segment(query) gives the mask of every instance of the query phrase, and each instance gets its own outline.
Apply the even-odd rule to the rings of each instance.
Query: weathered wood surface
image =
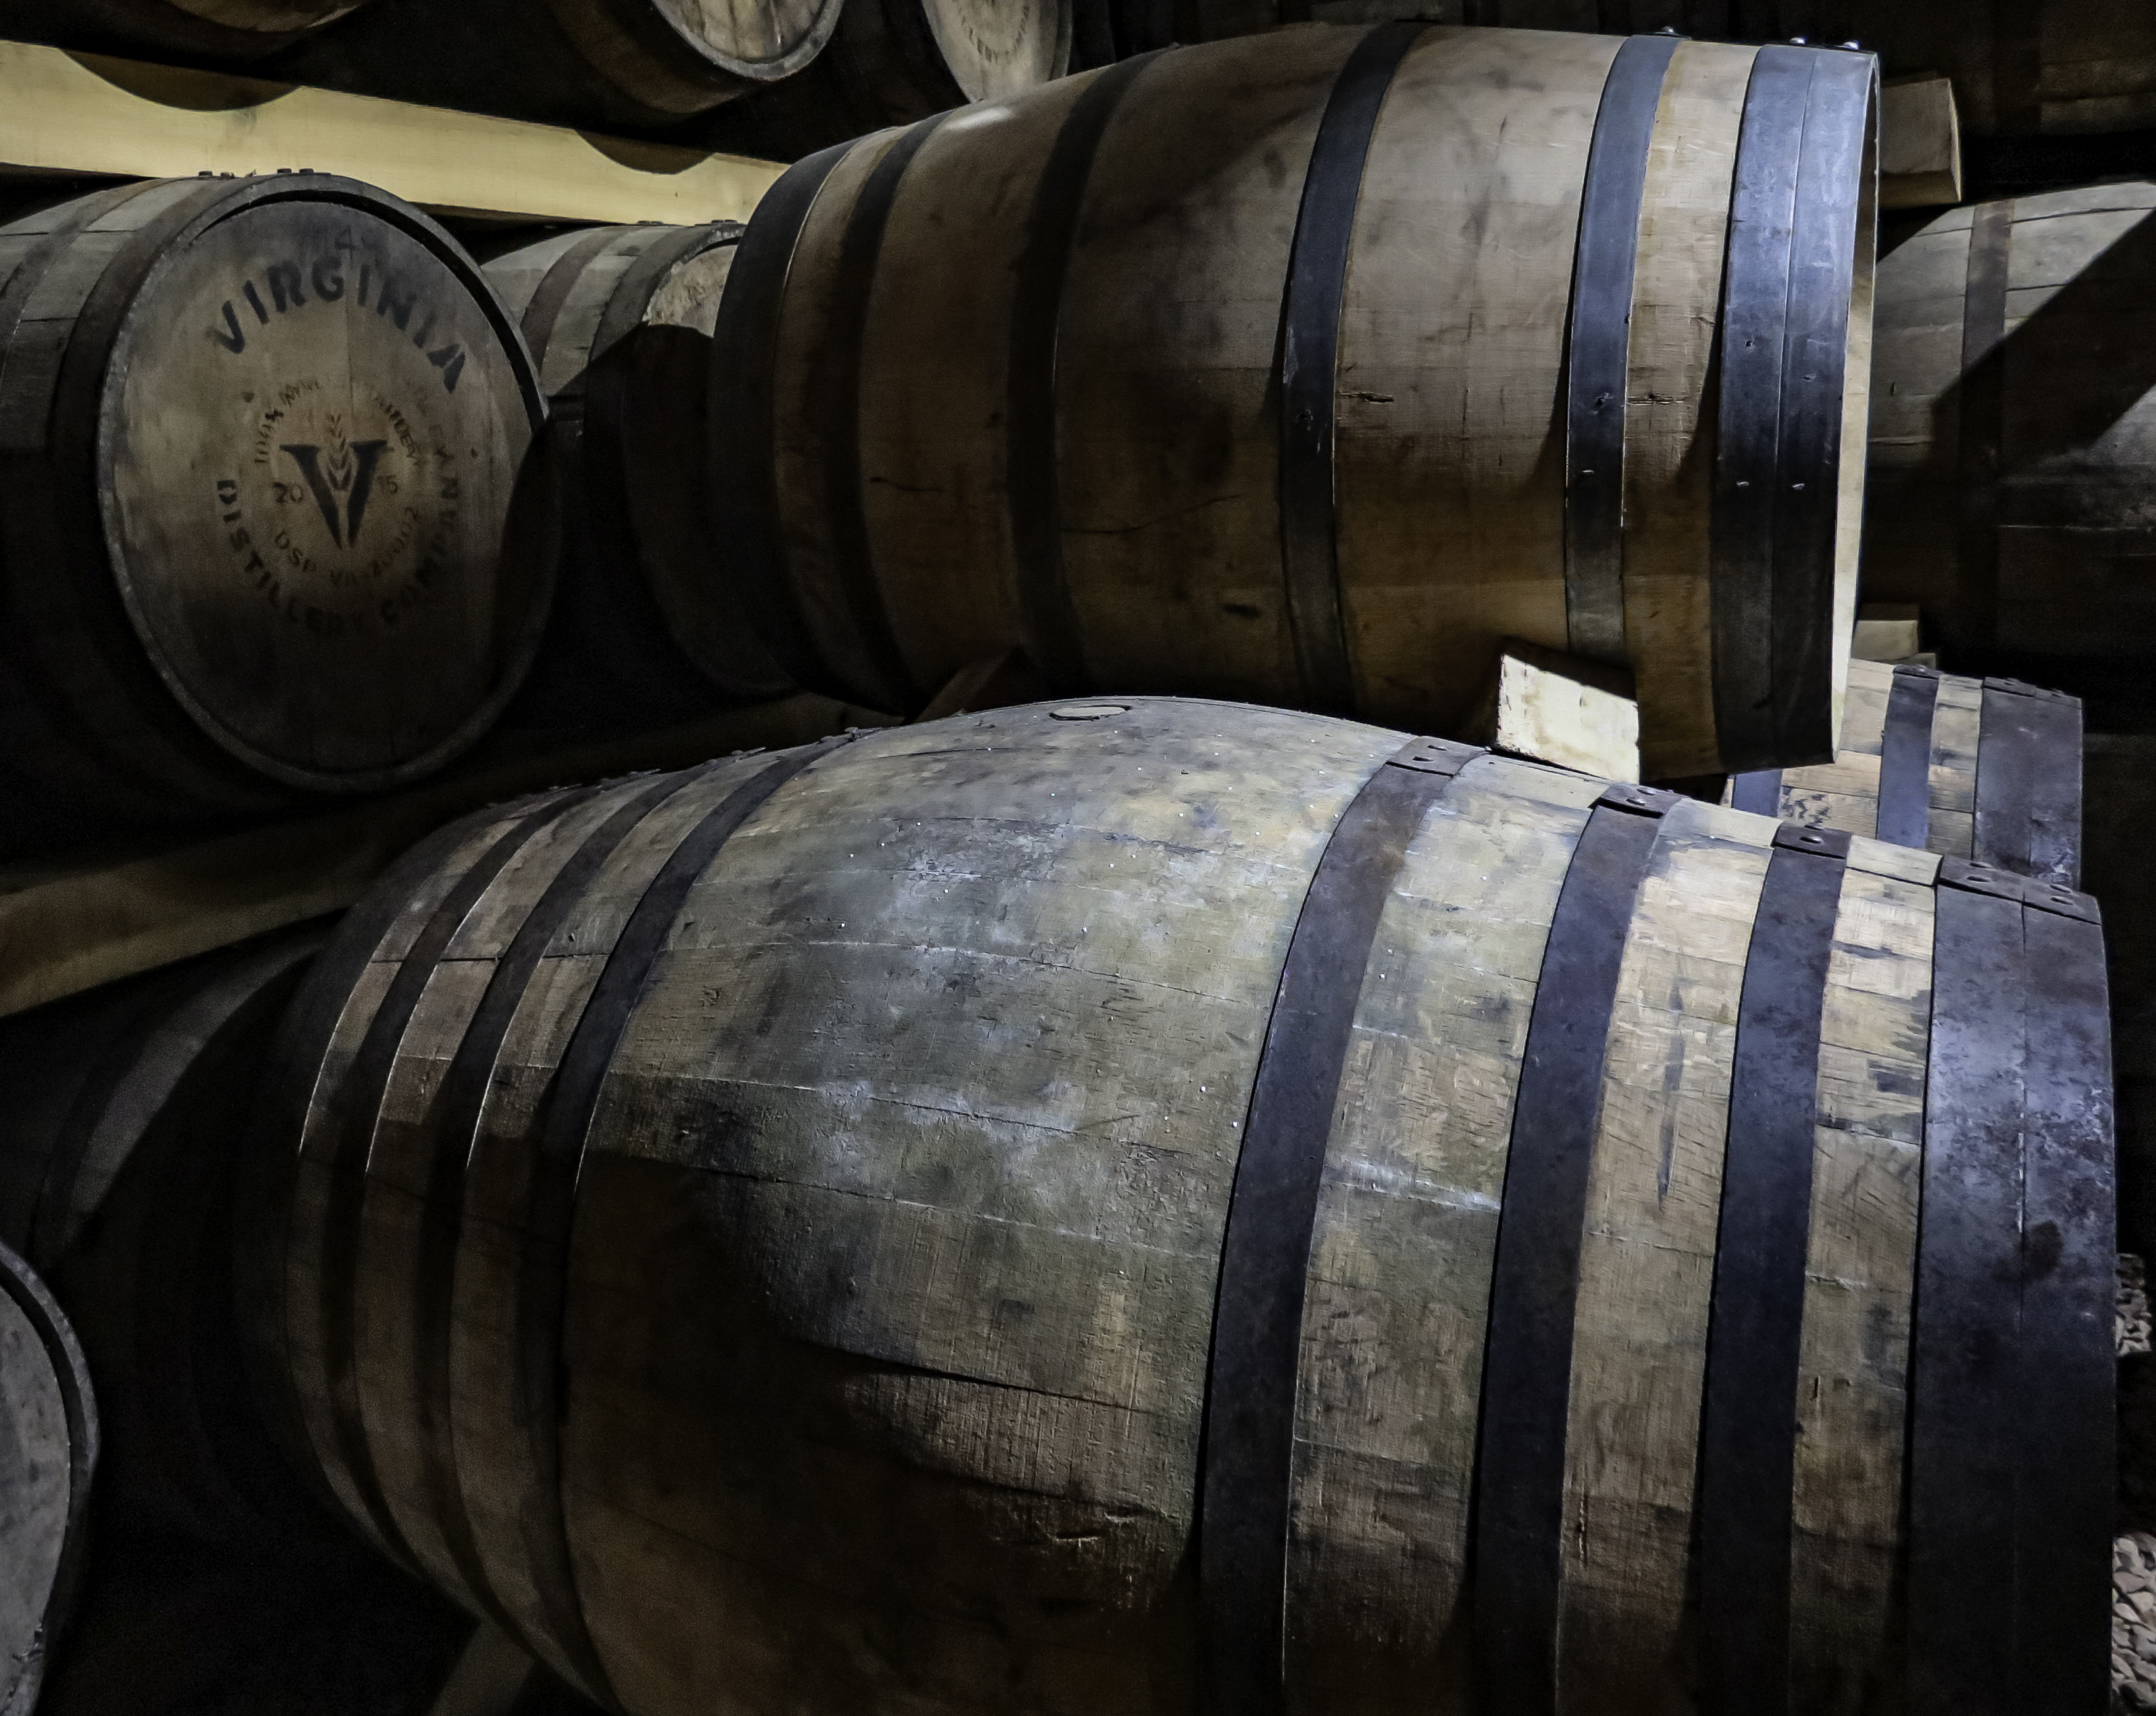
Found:
[[[1640,777],[1639,713],[1629,678],[1620,670],[1515,642],[1505,647],[1484,707],[1460,735],[1464,740],[1512,756],[1568,768],[1609,780],[1637,781]]]
[[[685,842],[771,760],[504,806],[453,831],[353,914],[292,1014],[272,1114],[284,1178],[255,1311],[295,1437],[361,1528],[571,1678],[641,1716],[703,1709],[1188,1711],[1197,1693],[1192,1540],[1209,1350],[1230,1186],[1296,919],[1342,813],[1403,735],[1253,707],[1132,698],[1018,707],[858,737],[797,766],[676,894],[651,894]],[[1301,1319],[1286,1615],[1290,1708],[1466,1712],[1479,1387],[1512,1124],[1554,912],[1602,782],[1482,754],[1420,815],[1381,904],[1333,1100]],[[1778,832],[1765,818],[1670,799],[1629,924],[1597,1100],[1565,1424],[1558,1678],[1568,1716],[1671,1708],[1689,1681],[1687,1578],[1727,1115],[1753,925]],[[1857,838],[1843,872],[1822,1004],[1793,1486],[1792,1709],[1851,1713],[1897,1665],[1907,1391],[1938,858]],[[594,1042],[611,1058],[588,1117],[570,1089]]]
[[[49,1651],[58,1641],[80,1574],[86,1544],[87,1503],[98,1457],[98,1420],[90,1376],[66,1316],[39,1277],[13,1249],[0,1242],[0,1710],[10,1716],[28,1716],[37,1705]]]
[[[670,127],[766,85],[799,74],[824,52],[843,11],[842,0],[475,0],[444,7],[431,0],[375,0],[342,28],[297,45],[270,62],[275,74],[300,82],[444,107],[573,126],[594,124],[639,130]]]
[[[1881,264],[1864,580],[1866,597],[1915,602],[1944,647],[2010,653],[2018,662],[2050,656],[2156,657],[2156,606],[2147,595],[2156,551],[2156,348],[2146,310],[2156,279],[2156,186],[2129,182],[1984,204],[1945,213],[1897,247]]]
[[[0,41],[0,165],[26,177],[187,177],[203,172],[249,176],[304,166],[361,180],[438,213],[527,221],[701,223],[746,218],[780,168],[765,162],[328,90]]]
[[[852,725],[888,720],[875,713],[805,694],[654,732],[568,749],[497,740],[463,771],[362,807],[182,845],[0,868],[0,1016],[15,1012],[349,907],[407,849],[433,830],[488,802],[557,783],[647,769],[677,768],[742,747],[798,744]]]
[[[1071,69],[1080,0],[849,0],[827,49],[812,64],[780,86],[713,117],[708,132],[730,146],[788,160],[887,125],[908,123],[969,103],[1002,100],[1034,90]]]
[[[1378,23],[1396,17],[1420,17],[1446,23],[1627,33],[1669,29],[1708,39],[1856,43],[1878,54],[1888,74],[1943,74],[1951,79],[1964,125],[1975,136],[2097,133],[2156,127],[2156,18],[2140,0],[2035,0],[2003,9],[1954,4],[1952,0],[1175,0],[1175,36],[1184,41],[1208,40],[1306,18],[1346,23]]]
[[[1920,76],[1889,79],[1882,87],[1881,114],[1880,200],[1882,208],[1932,207],[1959,202],[1963,195],[1963,167],[1958,117],[1951,80],[1943,76]]]
[[[743,561],[793,637],[773,643],[795,677],[883,707],[917,709],[964,663],[1019,644],[1059,690],[1167,690],[1340,709],[1443,733],[1459,730],[1505,636],[1568,649],[1564,370],[1584,173],[1615,43],[1604,37],[1431,28],[1394,74],[1360,179],[1337,338],[1337,420],[1330,440],[1332,561],[1298,597],[1287,565],[1281,356],[1288,279],[1312,139],[1361,30],[1312,26],[1172,53],[1138,68],[1090,144],[1100,72],[901,138],[885,132],[856,143],[816,189],[798,238],[752,227],[738,268],[784,284],[729,292],[715,355],[747,424],[715,454],[713,481],[744,529]],[[1717,546],[1716,351],[1738,136],[1754,49],[1689,42],[1677,46],[1652,127],[1630,309],[1621,650],[1638,679],[1645,772],[1653,779],[1723,768],[1717,694],[1754,707],[1765,689],[1717,683],[1712,605]],[[1787,669],[1785,761],[1829,756],[1854,581],[1860,442],[1839,454],[1844,529],[1776,571],[1821,641],[1816,663]],[[1846,412],[1861,421],[1870,249],[1851,225],[1853,286],[1825,320],[1847,330]],[[1308,664],[1334,634],[1324,604],[1337,602],[1344,686]]]
[[[522,680],[552,592],[549,564],[510,545],[511,492],[544,412],[527,352],[470,257],[429,218],[374,189],[324,175],[152,182],[94,193],[0,227],[0,423],[11,447],[0,530],[9,571],[0,695],[8,843],[22,851],[28,830],[49,851],[77,817],[86,827],[183,822],[410,783],[437,771],[481,736]]]
[[[571,231],[494,259],[485,270],[531,345],[550,409],[547,433],[559,472],[561,587],[524,702],[557,722],[578,711],[594,726],[649,728],[706,714],[716,703],[779,697],[792,687],[757,639],[736,597],[727,533],[707,512],[705,468],[710,335],[742,228],[723,223],[691,228],[648,226]]]
[[[242,64],[256,61],[344,18],[367,0],[37,0],[36,5],[11,5],[0,13],[0,29],[70,49],[141,52],[189,60]]]
[[[2067,716],[2073,740],[2066,755],[2035,757],[2020,726],[2000,720],[1987,726],[1986,685],[2002,683],[1939,674],[1937,702],[1930,723],[1925,849],[1940,855],[1995,864],[2024,874],[2045,874],[2077,885],[2083,818],[2078,707]],[[1785,820],[1871,837],[1878,832],[1881,746],[1895,673],[1891,664],[1861,659],[1851,661],[1841,748],[1834,763],[1779,771],[1778,815]],[[1979,780],[1987,760],[2000,771],[2035,764],[2059,789],[2056,806],[2046,805],[2035,814],[2057,819],[2056,830],[1979,830]],[[1724,802],[1735,802],[1734,785],[1724,791]]]

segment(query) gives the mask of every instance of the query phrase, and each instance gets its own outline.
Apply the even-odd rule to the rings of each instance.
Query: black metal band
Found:
[[[62,1544],[44,1606],[40,1633],[48,1648],[64,1622],[80,1577],[89,1537],[86,1515],[92,1482],[100,1452],[100,1432],[89,1366],[74,1332],[49,1288],[23,1258],[4,1243],[0,1243],[0,1290],[17,1305],[43,1345],[57,1380],[69,1441],[68,1462],[69,1495]],[[35,1672],[29,1681],[30,1703],[22,1707],[26,1712],[35,1705]]]
[[[911,126],[887,147],[870,172],[850,212],[833,270],[834,288],[819,344],[813,359],[807,410],[816,423],[828,474],[827,504],[838,613],[850,634],[845,658],[831,663],[852,696],[882,710],[911,714],[926,699],[908,668],[876,580],[866,509],[860,435],[869,317],[883,241],[901,183],[914,159],[948,115],[939,114]],[[825,651],[844,648],[834,632],[826,632]]]
[[[576,1186],[593,1120],[611,1063],[688,894],[733,834],[786,783],[851,738],[844,735],[779,755],[733,790],[683,838],[642,894],[619,933],[555,1070],[531,1131],[530,1177],[516,1309],[518,1423],[525,1427],[520,1508],[527,1562],[550,1631],[588,1676],[587,1689],[605,1703],[615,1701],[586,1624],[570,1553],[561,1479],[561,1341]]]
[[[1349,713],[1357,704],[1338,579],[1335,506],[1335,439],[1339,330],[1362,181],[1378,114],[1398,67],[1427,25],[1404,21],[1376,27],[1358,43],[1333,85],[1314,141],[1301,192],[1281,312],[1279,483],[1281,555],[1287,612],[1306,705],[1322,711]]]
[[[1875,825],[1876,838],[1885,843],[1921,850],[1928,847],[1933,735],[1939,679],[1928,669],[1902,668],[1895,671],[1882,727]]]
[[[1732,808],[1780,819],[1783,771],[1776,769],[1739,773],[1731,778],[1731,799]]]
[[[2086,897],[2032,884],[2023,925],[2030,986],[2021,1247],[2020,1493],[2016,1538],[2018,1688],[2012,1708],[2055,1716],[2100,1716],[2108,1709],[2112,1524],[2116,1491],[2114,1334],[2116,1197],[2108,1000],[2102,929]]]
[[[1420,740],[1373,772],[1337,825],[1317,866],[1296,925],[1271,1012],[1245,1124],[1224,1239],[1207,1384],[1198,1536],[1204,1708],[1214,1716],[1279,1716],[1284,1710],[1284,1624],[1296,1404],[1306,1279],[1327,1143],[1359,995],[1378,925],[1410,842],[1460,768],[1480,751]]]
[[[1790,1615],[1796,1422],[1811,1208],[1820,1058],[1825,988],[1851,836],[1838,831],[1785,825],[1778,831],[1754,921],[1739,1004],[1710,1314],[1698,1470],[1700,1709],[1708,1716],[1790,1716]]]
[[[2083,715],[2079,699],[2000,679],[1984,682],[1977,767],[1973,852],[1974,860],[2072,887],[2078,884],[2081,843]]]
[[[547,353],[558,316],[586,269],[596,257],[619,238],[620,228],[603,226],[590,230],[564,251],[547,269],[520,318],[519,329],[531,351],[536,369],[543,371]]]
[[[1834,588],[1847,332],[1876,66],[1868,55],[1772,45],[1759,49],[1746,95],[1732,197],[1723,308],[1717,458],[1712,512],[1714,695],[1721,756],[1735,770],[1832,756],[1835,738],[1828,695],[1834,645]]]
[[[709,377],[710,489],[713,517],[727,520],[740,599],[760,638],[787,674],[803,686],[844,698],[847,691],[824,666],[792,581],[778,489],[776,370],[788,274],[803,230],[826,179],[856,144],[849,141],[806,157],[788,169],[762,197],[737,248],[715,321]]]
[[[1057,431],[1057,341],[1063,295],[1087,183],[1102,139],[1115,110],[1158,55],[1148,54],[1119,63],[1096,76],[1074,105],[1059,131],[1036,187],[1013,289],[1005,423],[1007,512],[1014,549],[1016,605],[1027,657],[1052,692],[1070,695],[1088,684],[1082,637],[1063,554]]]
[[[1512,1716],[1554,1716],[1564,1473],[1573,1328],[1589,1174],[1599,1119],[1607,1046],[1622,960],[1637,898],[1671,793],[1614,786],[1596,804],[1572,857],[1553,917],[1530,1020],[1510,1135],[1487,1319],[1473,1508],[1473,1576],[1478,1708]]]
[[[1959,648],[1985,647],[1996,642],[1999,556],[1998,492],[2005,412],[2005,321],[2014,205],[2010,201],[1980,204],[1973,211],[1964,300],[1960,378],[1958,391],[1957,491],[1959,507],[1953,598],[1939,617],[1946,641]]]
[[[1566,597],[1568,647],[1574,654],[1612,663],[1626,661],[1623,584],[1624,463],[1630,324],[1640,224],[1649,156],[1662,85],[1680,38],[1671,36],[1635,36],[1620,44],[1608,73],[1597,114],[1584,182],[1572,294],[1567,368]]]
[[[336,1451],[371,1525],[388,1553],[418,1575],[424,1572],[385,1500],[362,1414],[357,1385],[357,1273],[367,1185],[366,1169],[382,1104],[408,1025],[452,936],[502,869],[540,829],[588,796],[588,791],[554,797],[516,818],[452,884],[419,930],[372,1015],[340,1087],[327,1155],[318,1276],[321,1361]]]
[[[536,900],[499,959],[411,1143],[415,1154],[427,1160],[427,1193],[419,1215],[418,1255],[411,1301],[420,1464],[430,1514],[440,1525],[445,1548],[468,1590],[503,1629],[515,1637],[517,1628],[490,1581],[465,1502],[454,1447],[452,1332],[455,1319],[454,1282],[463,1232],[466,1167],[503,1043],[540,962],[567,919],[629,832],[664,802],[725,764],[661,776],[628,799],[588,835]]]
[[[2018,879],[1988,871],[2008,887],[1984,892],[1951,884],[1974,868],[1946,860],[1935,894],[1933,994],[1911,1380],[1908,1473],[1908,1671],[1911,1687],[1923,1688],[1922,1708],[1969,1716],[2008,1716],[2017,1710],[2015,1674],[2016,1477],[2023,1464],[2017,1398],[2027,982]]]

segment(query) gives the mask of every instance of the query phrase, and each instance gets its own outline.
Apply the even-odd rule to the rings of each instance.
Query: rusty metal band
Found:
[[[1920,668],[1897,668],[1893,676],[1881,731],[1875,828],[1876,838],[1888,843],[1922,850],[1928,847],[1933,737],[1939,680],[1936,673]]]
[[[737,830],[784,785],[851,738],[844,735],[782,754],[736,786],[681,839],[630,910],[563,1051],[534,1122],[515,1318],[517,1421],[525,1430],[517,1484],[527,1565],[552,1637],[578,1665],[588,1692],[608,1705],[616,1702],[586,1622],[569,1547],[561,1472],[562,1325],[576,1188],[587,1142],[609,1068],[688,894]]]
[[[918,709],[926,696],[913,681],[875,576],[864,479],[861,433],[870,315],[884,239],[901,184],[913,161],[948,115],[939,114],[911,126],[887,147],[871,169],[850,213],[833,269],[831,300],[811,366],[807,408],[824,449],[836,604],[850,646],[844,661],[832,663],[855,699],[878,709],[906,714]],[[835,628],[825,644],[827,655],[838,638]]]
[[[837,165],[856,145],[850,141],[807,156],[787,170],[760,200],[736,251],[714,325],[710,372],[709,479],[712,517],[727,520],[739,597],[757,633],[785,673],[798,684],[844,698],[845,689],[824,667],[792,583],[776,472],[778,400],[776,375],[787,280],[802,232],[819,192]]]
[[[423,923],[372,1017],[336,1092],[338,1108],[327,1150],[319,1263],[318,1335],[323,1384],[335,1449],[372,1529],[387,1552],[417,1574],[423,1569],[393,1516],[380,1483],[362,1411],[357,1381],[357,1282],[368,1183],[366,1170],[383,1099],[407,1027],[443,954],[460,926],[504,868],[539,831],[589,795],[583,791],[557,796],[516,817],[455,880]]]
[[[2116,1486],[2114,1334],[2116,1195],[2108,998],[2102,930],[2093,903],[2065,886],[2025,883],[2024,933],[2030,987],[2022,1216],[2020,1489],[2016,1539],[2018,1690],[2012,1708],[2035,1716],[2102,1716],[2109,1708],[2111,1544]]]
[[[1271,1011],[1245,1122],[1224,1237],[1206,1389],[1198,1537],[1204,1709],[1211,1716],[1281,1716],[1286,1708],[1284,1683],[1285,1616],[1296,1391],[1306,1280],[1327,1143],[1358,1002],[1377,928],[1410,842],[1461,766],[1481,752],[1441,741],[1416,740],[1374,771],[1342,817],[1322,853],[1298,916]]]
[[[1935,893],[1933,996],[1910,1386],[1908,1482],[1908,1673],[1933,1709],[1978,1716],[2015,1713],[2015,1555],[2020,1440],[2019,1370],[2023,1147],[2029,989],[2019,878],[1948,859]]]
[[[628,835],[660,805],[725,764],[716,763],[659,778],[629,797],[583,839],[539,895],[501,955],[411,1142],[416,1157],[428,1161],[428,1175],[409,1311],[413,1326],[413,1357],[422,1483],[430,1518],[439,1523],[445,1548],[466,1587],[502,1628],[515,1636],[516,1626],[490,1581],[469,1514],[456,1464],[452,1357],[455,1274],[462,1241],[466,1170],[503,1043],[540,962],[570,916]]]
[[[1772,45],[1758,50],[1747,90],[1732,192],[1723,303],[1717,450],[1712,513],[1713,691],[1721,756],[1736,771],[1832,756],[1835,738],[1830,696],[1847,329],[1877,69],[1869,55]]]
[[[1680,41],[1675,36],[1635,36],[1620,44],[1609,69],[1599,105],[1584,180],[1571,299],[1566,374],[1565,585],[1568,646],[1574,654],[1611,663],[1626,660],[1623,586],[1625,462],[1630,325],[1640,226],[1650,151],[1666,73]]]
[[[1155,54],[1124,60],[1097,75],[1077,100],[1059,131],[1036,187],[1014,283],[1005,412],[1006,508],[1014,561],[1016,603],[1026,655],[1051,691],[1066,694],[1082,690],[1088,682],[1082,635],[1064,558],[1058,457],[1058,332],[1064,293],[1091,172],[1110,120],[1131,88],[1158,56]]]
[[[1783,771],[1775,769],[1738,773],[1732,777],[1730,792],[1732,807],[1738,810],[1780,819]]]
[[[21,1257],[4,1243],[0,1243],[0,1290],[18,1307],[42,1345],[58,1382],[69,1443],[68,1462],[69,1495],[62,1544],[42,1609],[41,1635],[48,1648],[62,1626],[80,1579],[89,1539],[87,1509],[100,1447],[100,1431],[89,1365],[71,1324],[46,1284]],[[33,1670],[29,1682],[30,1702],[21,1708],[27,1711],[35,1705],[36,1674]]]
[[[1281,310],[1279,438],[1280,540],[1287,613],[1306,707],[1347,714],[1355,708],[1354,680],[1339,585],[1336,526],[1335,450],[1339,332],[1363,178],[1378,118],[1396,71],[1427,25],[1405,22],[1379,25],[1363,37],[1348,57],[1328,97],[1304,177]]]
[[[1826,982],[1851,837],[1840,831],[1784,825],[1777,832],[1753,928],[1739,1004],[1707,1337],[1697,1476],[1700,1709],[1703,1716],[1791,1716],[1790,1628],[1799,1379],[1811,1214],[1818,1082]]]
[[[1948,642],[1960,648],[1984,647],[1996,642],[1999,552],[1998,492],[2006,406],[2006,302],[2014,218],[2011,201],[1980,204],[1972,214],[1964,301],[1956,452],[1958,506],[1953,597],[1940,617]]]
[[[2079,699],[2007,680],[1987,679],[1983,684],[1976,782],[1973,856],[1976,861],[2073,888],[2079,881],[2082,812],[2083,714]]]
[[[1598,800],[1574,851],[1552,919],[1528,1028],[1509,1143],[1488,1309],[1473,1499],[1472,1569],[1477,1708],[1517,1716],[1555,1716],[1564,1477],[1573,1331],[1589,1175],[1599,1120],[1606,1053],[1620,971],[1636,901],[1672,793],[1638,787],[1611,787]]]

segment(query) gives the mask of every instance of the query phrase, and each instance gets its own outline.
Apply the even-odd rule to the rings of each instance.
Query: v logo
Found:
[[[324,471],[320,445],[283,443],[280,449],[291,455],[303,475],[334,540],[341,547],[355,545],[372,488],[377,465],[388,443],[385,439],[358,442],[332,448],[329,471]]]

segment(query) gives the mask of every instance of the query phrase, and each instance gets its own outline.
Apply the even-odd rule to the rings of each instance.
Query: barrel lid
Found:
[[[430,772],[480,735],[522,679],[552,596],[552,561],[505,551],[517,478],[544,412],[528,351],[476,267],[444,229],[388,194],[340,177],[300,173],[234,182],[204,194],[145,271],[110,269],[85,315],[97,321],[100,295],[121,300],[100,402],[98,454],[105,538],[114,577],[137,636],[167,688],[213,741],[257,772],[318,791],[377,790]]]
[[[1024,93],[1062,75],[1069,69],[1075,13],[1070,0],[921,0],[936,45],[959,88],[971,101],[997,100]]]

